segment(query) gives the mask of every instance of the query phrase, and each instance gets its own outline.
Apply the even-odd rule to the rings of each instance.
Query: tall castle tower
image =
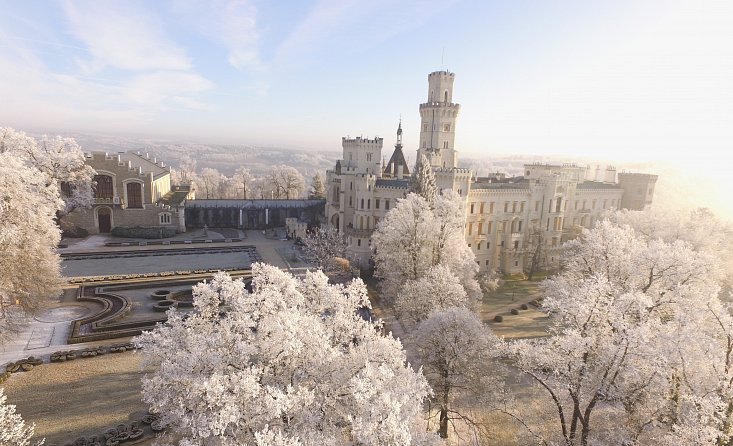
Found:
[[[453,88],[455,74],[447,71],[437,71],[428,74],[428,101],[419,105],[421,120],[420,144],[417,155],[419,160],[423,154],[429,159],[433,167],[450,168],[457,167],[457,153],[455,149],[455,123],[460,109],[460,105],[452,102]]]

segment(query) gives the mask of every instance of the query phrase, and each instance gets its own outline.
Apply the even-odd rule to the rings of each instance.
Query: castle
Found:
[[[612,167],[594,170],[573,164],[526,164],[522,176],[513,177],[497,174],[487,177],[477,177],[468,169],[458,167],[458,153],[455,146],[456,122],[461,106],[453,101],[454,72],[436,71],[428,75],[428,101],[419,105],[421,127],[417,159],[424,155],[430,162],[439,190],[452,189],[465,200],[465,237],[482,271],[499,270],[506,274],[520,273],[538,262],[542,268],[557,268],[559,260],[559,249],[563,242],[578,235],[580,227],[590,228],[607,210],[622,208],[642,210],[651,205],[657,175],[618,172]],[[368,265],[371,254],[371,236],[378,223],[397,202],[409,193],[410,170],[402,150],[402,128],[399,124],[394,152],[385,165],[382,158],[383,138],[342,138],[343,158],[337,161],[334,169],[327,171],[327,192],[326,215],[328,223],[347,236],[349,253],[363,266]]]

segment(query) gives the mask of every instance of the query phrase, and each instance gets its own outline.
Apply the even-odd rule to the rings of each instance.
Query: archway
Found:
[[[112,225],[111,216],[111,210],[107,207],[103,207],[98,209],[97,213],[98,221],[99,233],[109,233],[111,230],[111,223]]]

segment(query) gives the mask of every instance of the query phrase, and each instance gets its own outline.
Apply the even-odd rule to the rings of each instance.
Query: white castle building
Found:
[[[535,252],[541,253],[541,266],[553,268],[558,266],[560,244],[578,234],[580,227],[590,228],[607,210],[622,208],[642,210],[651,204],[657,176],[637,173],[617,173],[614,167],[593,170],[573,164],[526,164],[522,176],[514,177],[498,174],[487,177],[477,177],[468,169],[458,167],[458,153],[455,146],[456,121],[461,106],[453,101],[454,72],[439,71],[428,74],[428,101],[419,105],[421,127],[417,160],[424,154],[431,163],[439,190],[452,189],[465,199],[465,238],[475,255],[481,270],[497,269],[509,275],[527,270]],[[371,236],[377,224],[395,204],[409,193],[409,170],[402,149],[402,128],[399,124],[394,152],[385,165],[382,157],[383,139],[342,138],[343,158],[337,161],[334,169],[327,171],[327,195],[326,214],[329,224],[348,236],[350,254],[364,266],[368,264],[371,254]]]

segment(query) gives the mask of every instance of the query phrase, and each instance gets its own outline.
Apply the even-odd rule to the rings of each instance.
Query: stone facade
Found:
[[[454,145],[457,116],[461,106],[453,102],[454,73],[439,71],[428,75],[428,101],[419,106],[421,118],[420,141],[417,156],[425,155],[432,165],[438,189],[453,189],[465,200],[465,236],[482,271],[497,269],[508,275],[528,270],[532,257],[538,257],[542,269],[558,267],[560,246],[565,241],[577,235],[582,227],[590,228],[607,211],[620,208],[645,209],[651,205],[657,175],[617,172],[612,166],[603,170],[569,164],[526,164],[522,175],[514,178],[498,173],[482,179],[468,169],[458,168],[458,153]],[[403,160],[400,124],[395,151],[386,167],[380,164],[383,139],[342,138],[343,159],[337,161],[335,168],[327,172],[327,194],[326,215],[328,223],[347,235],[350,253],[364,266],[368,265],[371,254],[371,236],[377,224],[395,204],[409,193],[409,175],[402,175],[406,171],[394,166],[394,160]]]
[[[186,231],[183,201],[187,198],[193,198],[193,190],[188,186],[171,186],[170,169],[156,159],[151,159],[146,155],[130,152],[122,152],[115,154],[100,152],[94,152],[86,155],[86,162],[96,171],[94,193],[94,203],[91,209],[79,209],[65,217],[67,221],[87,230],[92,234],[110,232],[113,227],[174,227],[180,232]]]

